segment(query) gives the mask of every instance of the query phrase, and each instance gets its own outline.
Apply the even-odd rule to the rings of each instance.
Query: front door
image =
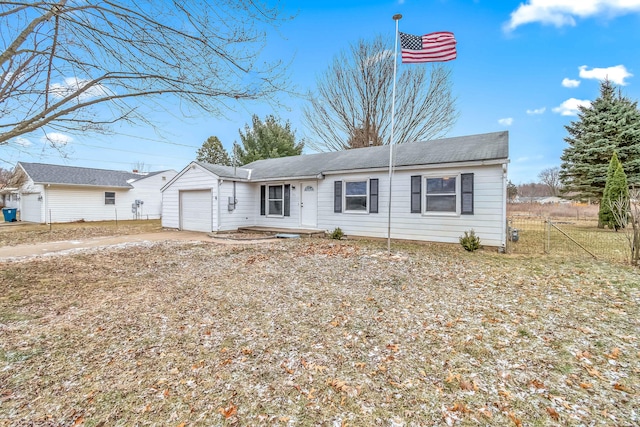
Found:
[[[301,182],[300,187],[301,191],[300,204],[300,209],[301,227],[312,228],[317,227],[317,182],[311,181],[306,182]]]

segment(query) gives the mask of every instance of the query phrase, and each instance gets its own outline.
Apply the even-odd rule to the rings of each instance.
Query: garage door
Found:
[[[199,190],[195,191],[180,191],[180,228],[183,230],[208,232],[212,232],[212,199],[211,190]]]
[[[39,223],[43,222],[42,221],[41,211],[42,209],[42,202],[43,201],[39,200],[40,195],[41,194],[37,193],[32,194],[21,194],[21,202],[20,219],[24,221]]]

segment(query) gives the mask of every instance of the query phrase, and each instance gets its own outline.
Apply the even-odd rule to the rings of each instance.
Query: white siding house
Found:
[[[386,238],[389,232],[392,238],[455,243],[464,232],[473,229],[485,245],[503,247],[506,239],[506,177],[508,161],[508,132],[493,133],[398,145],[394,146],[394,166],[390,184],[389,165],[389,146],[380,146],[341,151],[262,160],[237,168],[193,162],[163,188],[163,223],[165,227],[206,231],[223,231],[252,226],[275,227],[282,229],[317,229],[331,231],[339,227],[348,235]],[[210,193],[209,201],[181,201],[181,193],[206,190]],[[189,218],[202,214],[205,219],[191,226]]]
[[[127,172],[36,163],[19,162],[16,167],[13,180],[18,183],[18,207],[21,221],[41,223],[59,222],[141,219],[158,219],[162,213],[162,196],[159,190],[178,173],[172,170],[143,174],[139,174]]]

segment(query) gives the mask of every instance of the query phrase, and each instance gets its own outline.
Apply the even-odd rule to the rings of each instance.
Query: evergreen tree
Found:
[[[614,219],[610,200],[611,186],[613,183],[614,176],[616,171],[621,164],[617,156],[615,150],[611,158],[607,172],[606,178],[606,182],[601,203],[600,204],[598,218],[599,222],[598,224],[599,228],[603,228],[605,226],[612,226]]]
[[[203,143],[202,147],[198,149],[196,159],[199,161],[215,164],[229,166],[232,164],[229,156],[219,139],[215,136],[211,136]]]
[[[599,97],[588,107],[580,107],[579,120],[565,127],[568,133],[564,140],[570,145],[563,151],[560,179],[564,187],[564,193],[568,193],[573,199],[587,199],[602,200],[606,179],[608,164],[614,151],[617,151],[619,160],[624,163],[630,184],[640,184],[640,112],[637,107],[637,102],[633,102],[619,93],[611,82],[606,80],[601,83]]]
[[[304,142],[295,143],[295,135],[288,121],[283,126],[279,124],[274,116],[269,114],[264,121],[260,120],[257,115],[253,115],[252,120],[252,127],[245,125],[244,133],[240,131],[240,138],[243,146],[237,148],[237,155],[239,164],[244,165],[262,159],[292,156],[301,154],[304,147]]]
[[[603,203],[609,205],[609,213],[611,211],[612,203],[619,200],[629,200],[629,187],[626,174],[621,163],[618,163],[618,165],[613,176],[606,195],[606,199],[603,199]],[[614,228],[616,231],[624,225],[619,222],[620,218],[616,219],[612,213],[611,216],[605,224],[611,228]]]

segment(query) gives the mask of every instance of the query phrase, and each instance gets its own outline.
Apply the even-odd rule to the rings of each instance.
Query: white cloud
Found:
[[[568,88],[574,88],[579,86],[581,82],[579,80],[575,80],[567,78],[564,78],[562,81],[562,86]]]
[[[552,111],[559,114],[563,116],[577,116],[580,106],[584,107],[588,107],[591,105],[591,101],[587,100],[580,100],[575,98],[571,98],[566,100],[559,106],[552,109]]]
[[[511,13],[510,19],[504,26],[504,31],[511,31],[522,25],[537,22],[547,25],[553,25],[557,27],[576,25],[576,18],[585,18],[600,15],[610,18],[626,14],[640,12],[640,0],[528,0]]]
[[[51,85],[50,93],[59,98],[63,98],[71,95],[91,82],[89,79],[79,79],[75,77],[66,77],[63,83],[55,83]],[[78,100],[83,101],[89,99],[112,94],[112,92],[108,90],[106,86],[98,84],[89,88],[78,97]]]
[[[41,138],[41,142],[44,144],[51,144],[57,146],[63,146],[69,144],[74,140],[70,136],[60,133],[54,132],[50,132]]]
[[[625,79],[634,75],[629,73],[625,66],[621,65],[605,68],[593,68],[589,71],[585,65],[579,67],[579,76],[584,79],[596,79],[601,81],[607,79],[618,85],[626,85]]]
[[[14,141],[17,145],[24,147],[28,147],[32,145],[31,141],[26,138],[22,137],[16,137]]]
[[[546,111],[546,107],[540,107],[542,108],[534,109],[530,109],[526,110],[526,113],[530,115],[538,115],[542,114]]]
[[[503,119],[499,119],[498,122],[500,125],[507,126],[511,126],[514,120],[513,118],[501,118]]]

